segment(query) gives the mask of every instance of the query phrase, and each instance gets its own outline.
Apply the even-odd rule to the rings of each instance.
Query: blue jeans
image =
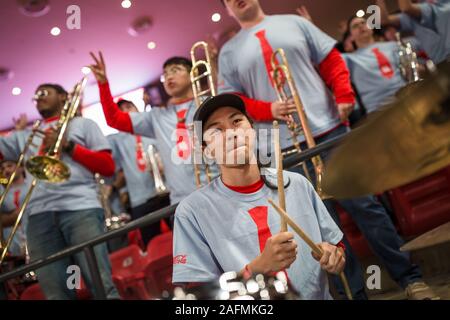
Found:
[[[30,256],[33,261],[56,253],[62,250],[89,240],[104,233],[104,214],[103,209],[96,208],[79,211],[47,212],[30,216],[27,231],[27,238]],[[56,300],[76,299],[76,293],[74,289],[69,289],[66,284],[68,278],[71,274],[66,273],[68,266],[75,264],[80,268],[83,277],[89,290],[95,295],[95,292],[89,270],[84,253],[80,252],[72,257],[67,257],[54,262],[41,268],[36,271],[39,282],[47,299]],[[119,299],[119,295],[113,283],[111,275],[111,268],[106,243],[103,243],[96,246],[94,250],[97,260],[101,277],[105,290],[108,299]]]
[[[411,283],[421,280],[422,276],[418,266],[411,263],[409,253],[400,251],[400,247],[405,243],[398,234],[388,213],[378,200],[373,196],[365,196],[352,199],[338,200],[339,203],[351,217],[368,242],[370,247],[386,268],[392,278],[404,289]],[[345,238],[344,242],[347,247],[347,263],[345,271],[348,278],[353,293],[357,296],[362,292],[364,285],[360,265]],[[319,144],[328,140],[346,133],[348,129],[344,126],[342,126],[317,139],[315,143]],[[325,200],[324,202],[331,215],[340,227],[339,217],[334,205],[334,200]],[[311,177],[315,177],[312,163],[308,161],[307,166]],[[322,152],[321,157],[325,163],[332,151]],[[339,291],[341,287],[336,276],[335,284]],[[301,172],[301,167],[295,167],[292,171]],[[305,144],[301,148],[306,149]]]

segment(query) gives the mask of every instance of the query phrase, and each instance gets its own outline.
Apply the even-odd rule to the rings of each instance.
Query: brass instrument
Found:
[[[397,52],[399,60],[399,67],[401,74],[403,78],[408,84],[416,82],[421,80],[419,73],[419,64],[417,54],[412,47],[411,43],[403,41],[399,32],[397,32],[396,35],[398,50]]]
[[[34,178],[31,183],[30,187],[20,208],[19,213],[12,230],[3,249],[0,259],[0,265],[6,256],[9,247],[20,223],[24,212],[30,201],[33,192],[39,180],[52,183],[56,183],[66,181],[70,176],[70,169],[65,163],[59,160],[61,143],[71,120],[76,116],[77,110],[80,104],[81,96],[87,81],[86,75],[75,87],[73,91],[67,99],[62,110],[60,119],[57,126],[58,137],[53,147],[45,156],[34,156],[27,160],[25,164],[28,171]],[[19,167],[22,163],[30,145],[32,145],[32,140],[35,134],[45,134],[37,128],[39,123],[36,122],[33,128],[33,135],[29,137],[24,151],[20,156],[18,162]],[[16,172],[14,172],[9,181],[12,182]],[[0,200],[4,200],[5,193]],[[9,185],[6,189],[9,190]]]
[[[16,163],[16,168],[11,175],[9,179],[4,178],[6,182],[3,193],[0,198],[0,207],[2,206],[8,194],[17,174],[18,170],[23,164],[25,156],[29,149],[29,147],[33,145],[33,140],[35,136],[41,134],[38,130],[41,122],[40,120],[36,120],[32,128],[32,132],[29,136],[25,145]],[[3,232],[3,227],[0,220],[0,247],[3,251],[1,256],[0,263],[3,261],[17,228],[20,222],[19,218],[23,212],[25,208],[21,209],[15,225],[7,241],[4,245]],[[32,190],[29,190],[26,198],[29,198]]]
[[[106,185],[104,180],[98,172],[94,176],[97,184],[98,192],[98,197],[102,207],[104,209],[105,223],[106,230],[110,231],[118,229],[124,225],[132,219],[128,214],[124,213],[117,215],[112,211],[110,200],[110,195],[107,189],[108,186]]]
[[[284,50],[281,47],[272,54],[271,61],[273,72],[271,76],[273,81],[275,90],[279,101],[282,102],[287,102],[289,99],[293,99],[300,123],[297,123],[293,116],[291,119],[287,124],[295,148],[293,152],[301,153],[302,152],[298,136],[304,135],[308,148],[314,148],[316,144],[309,126],[306,114],[294,80]],[[322,199],[328,198],[322,190],[322,180],[324,169],[323,161],[319,155],[312,158],[311,160],[314,167],[316,178],[316,191]],[[312,180],[309,174],[305,162],[302,163],[304,173],[311,182]],[[289,91],[286,90],[286,84],[288,85]],[[277,59],[280,58],[281,62]]]
[[[212,73],[212,68],[210,56],[208,49],[208,43],[201,41],[194,44],[190,53],[193,66],[190,73],[190,77],[192,85],[193,93],[197,108],[202,104],[201,97],[208,96],[216,96],[216,90]],[[204,162],[202,148],[197,138],[198,137],[195,133],[195,128],[193,125],[190,130],[193,141],[192,144],[194,169],[196,186],[199,188],[202,186],[200,169],[199,164]],[[204,169],[206,175],[207,183],[210,183],[211,179],[211,175],[209,170],[209,166],[205,163]],[[198,59],[196,56],[197,49],[202,49],[206,59]],[[203,90],[202,81],[205,77],[207,80],[207,87]],[[202,67],[204,71],[200,73]]]
[[[0,185],[7,185],[8,183],[8,179],[7,179],[2,175],[0,173]]]
[[[57,139],[53,147],[46,155],[40,155],[31,157],[26,163],[26,167],[29,173],[39,180],[51,183],[60,183],[70,179],[70,168],[65,163],[60,160],[60,150],[62,141],[71,120],[76,116],[78,108],[80,105],[82,93],[87,83],[87,78],[85,75],[79,83],[77,83],[70,97],[66,101],[56,128],[58,135]]]
[[[153,145],[149,145],[146,155],[146,159],[148,163],[150,170],[150,172],[153,176],[155,187],[155,188],[157,195],[162,195],[170,193],[164,183],[163,177],[159,168],[159,162],[156,155],[155,148]]]

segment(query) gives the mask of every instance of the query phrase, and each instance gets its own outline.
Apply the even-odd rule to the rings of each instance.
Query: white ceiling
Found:
[[[90,62],[89,50],[102,50],[106,60],[113,93],[119,94],[147,84],[159,77],[163,61],[174,54],[187,56],[192,43],[205,38],[207,34],[217,35],[235,23],[228,17],[219,0],[132,0],[133,6],[129,9],[122,9],[120,0],[50,0],[51,10],[43,17],[28,17],[19,12],[17,0],[1,0],[0,31],[2,47],[0,51],[0,67],[6,67],[14,72],[14,78],[0,81],[0,130],[4,130],[12,127],[12,118],[20,113],[26,113],[30,121],[39,117],[30,99],[37,85],[44,82],[60,83],[69,90],[82,76],[80,68]],[[294,13],[297,6],[303,4],[308,7],[317,25],[333,36],[338,36],[337,25],[359,9],[368,7],[370,0],[346,0],[342,1],[330,0],[260,0],[266,13]],[[127,31],[130,24],[135,18],[144,14],[153,17],[153,27],[146,33],[136,37],[131,36]],[[66,8],[72,4],[77,4],[81,9],[81,30],[67,30],[65,26],[67,17]],[[88,104],[98,101],[97,87],[92,79],[86,91],[84,104]],[[60,27],[62,31],[60,36],[52,37],[49,32],[54,25]],[[221,13],[223,18],[219,23],[213,23],[210,16],[215,12]],[[11,92],[16,85],[22,89],[21,95],[13,96]],[[148,50],[146,44],[153,40],[157,45],[156,50]]]

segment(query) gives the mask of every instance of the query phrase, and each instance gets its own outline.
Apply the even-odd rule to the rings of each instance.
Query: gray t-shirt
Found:
[[[419,4],[421,11],[421,20],[417,21],[406,14],[400,14],[401,31],[413,32],[420,42],[427,54],[435,63],[439,63],[445,60],[450,54],[450,0],[436,0],[435,3],[421,3]]]
[[[134,133],[140,135],[152,138],[156,140],[159,153],[165,168],[165,174],[167,185],[171,193],[170,194],[171,203],[174,204],[182,200],[196,189],[194,174],[194,166],[192,165],[191,144],[191,135],[188,126],[193,123],[193,118],[196,108],[195,100],[190,100],[177,105],[170,105],[166,107],[154,107],[149,112],[139,113],[130,113]],[[217,176],[217,167],[212,165],[211,170],[213,176]],[[204,174],[204,170],[201,170],[202,182],[205,183],[206,179]]]
[[[367,47],[359,49],[357,51],[343,55],[351,74],[352,82],[355,86],[368,113],[375,111],[384,104],[392,101],[397,91],[406,85],[406,83],[402,76],[399,68],[398,47],[397,42],[377,42]]]
[[[148,148],[151,145],[155,145],[155,140],[130,134],[128,133],[119,132],[119,133],[111,135],[107,137],[112,149],[112,153],[116,164],[116,170],[122,169],[124,173],[131,204],[133,208],[137,207],[156,195],[154,180],[149,168],[145,159]]]
[[[69,180],[62,183],[54,184],[43,182],[39,182],[33,193],[28,207],[29,215],[59,211],[76,211],[94,208],[101,208],[97,195],[96,183],[92,172],[78,162],[74,161],[70,155],[62,153],[61,160],[69,166],[71,171],[71,176]],[[93,151],[110,150],[109,144],[96,123],[91,120],[77,117],[70,122],[66,137],[71,141]],[[16,131],[5,137],[0,137],[0,151],[6,159],[15,161],[19,156],[32,130],[24,130],[22,131]],[[42,143],[42,138],[36,135],[33,140],[33,144],[26,155],[25,160],[37,154]],[[40,129],[44,131],[48,128],[56,126],[56,120],[42,123]]]
[[[272,102],[277,101],[276,93],[269,77],[271,52],[279,48],[284,48],[297,88],[305,109],[313,135],[318,135],[336,127],[340,122],[334,97],[318,73],[315,67],[321,63],[335,46],[336,41],[324,33],[314,25],[305,19],[295,15],[267,15],[262,22],[251,28],[242,30],[222,47],[219,58],[219,92],[240,92],[254,99]],[[293,145],[290,134],[285,124],[280,124],[281,147],[286,148]],[[258,122],[256,128],[267,129],[272,129],[272,122]]]
[[[208,185],[196,191],[180,203],[175,214],[173,256],[173,283],[207,282],[217,280],[223,272],[240,271],[261,253],[265,245],[265,240],[280,231],[280,217],[268,202],[269,197],[278,203],[277,190],[273,190],[265,186],[253,194],[244,194],[228,189],[219,178]],[[315,243],[326,242],[336,244],[341,241],[343,234],[334,222],[321,200],[307,179],[296,173],[284,172],[285,181],[291,180],[286,192],[286,208],[292,219],[297,222]],[[298,245],[298,254],[296,260],[287,271],[293,286],[305,299],[331,299],[329,292],[326,272],[322,271],[319,264],[311,255],[311,249],[295,234],[295,239]],[[268,179],[276,183],[275,170],[269,169]]]

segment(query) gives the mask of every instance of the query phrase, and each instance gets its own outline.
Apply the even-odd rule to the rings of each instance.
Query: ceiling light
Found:
[[[356,16],[360,18],[364,17],[365,13],[364,10],[358,10],[356,14]]]
[[[12,94],[16,96],[21,94],[21,88],[18,87],[14,87],[12,90]]]
[[[130,0],[123,0],[121,4],[122,7],[126,9],[130,8],[132,4]]]
[[[150,43],[149,41],[147,45],[148,49],[152,50],[156,48],[156,43],[152,41]]]
[[[58,36],[61,32],[60,28],[57,27],[53,27],[50,32],[53,36]]]
[[[221,15],[218,13],[214,13],[211,18],[213,22],[219,22],[221,19]]]
[[[81,68],[81,72],[85,75],[88,75],[91,71],[92,70],[88,67],[85,66]]]

